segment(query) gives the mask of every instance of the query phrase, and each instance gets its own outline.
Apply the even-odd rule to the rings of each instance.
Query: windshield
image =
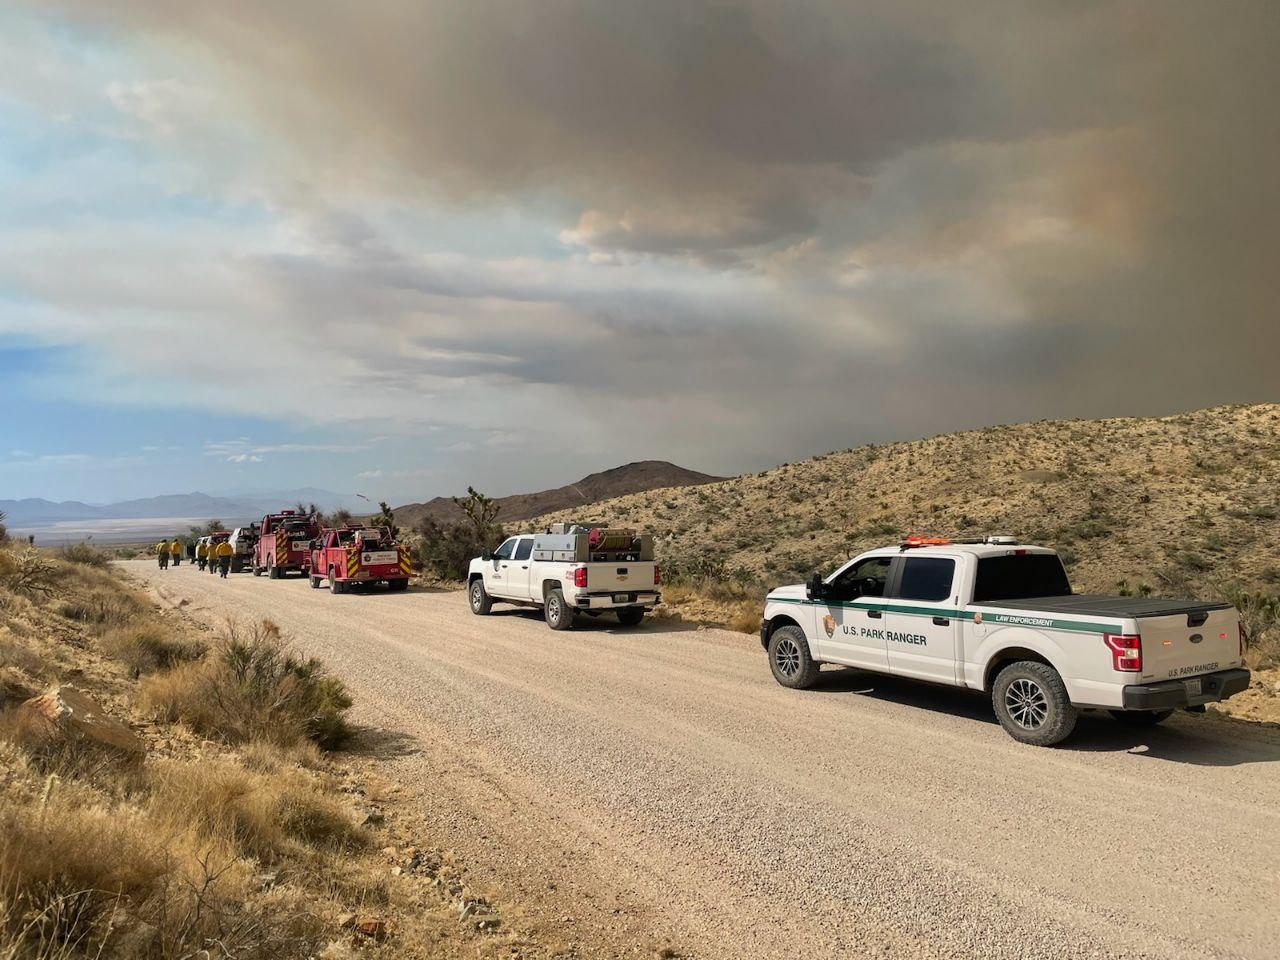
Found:
[[[978,563],[973,602],[978,603],[992,601],[1028,599],[1034,597],[1067,596],[1072,594],[1071,586],[1059,557],[1055,554],[1027,554],[981,558]]]

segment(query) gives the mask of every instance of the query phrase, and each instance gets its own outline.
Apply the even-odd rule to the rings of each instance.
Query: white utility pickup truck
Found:
[[[605,611],[614,612],[622,626],[636,626],[659,601],[660,572],[654,560],[653,538],[633,531],[562,523],[549,526],[546,531],[509,537],[497,549],[469,562],[468,595],[472,613],[486,616],[495,601],[544,608],[547,624],[554,630],[571,629],[576,611],[596,616]]]
[[[784,687],[807,688],[815,681],[823,662],[989,692],[1000,724],[1017,741],[1039,745],[1057,744],[1073,731],[1079,708],[1105,708],[1123,722],[1146,725],[1161,722],[1177,708],[1202,710],[1205,703],[1223,700],[1247,688],[1251,674],[1243,667],[1244,646],[1236,610],[1225,603],[1074,594],[1059,557],[1049,548],[1019,545],[1010,537],[990,537],[978,542],[915,539],[859,555],[825,578],[815,573],[808,583],[778,588],[767,595],[760,636],[774,676]]]

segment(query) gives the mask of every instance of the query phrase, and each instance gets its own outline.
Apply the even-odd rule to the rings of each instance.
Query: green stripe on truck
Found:
[[[1090,633],[1120,633],[1121,627],[1116,623],[1098,623],[1070,620],[1065,620],[982,611],[968,611],[934,607],[898,606],[880,603],[838,602],[817,602],[794,598],[770,598],[765,603],[791,603],[803,605],[890,612],[912,616],[938,616],[971,621],[980,615],[983,623],[1027,626]]]

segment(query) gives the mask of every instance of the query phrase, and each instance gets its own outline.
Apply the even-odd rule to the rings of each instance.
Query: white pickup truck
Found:
[[[556,523],[543,532],[510,536],[492,553],[487,551],[470,562],[468,576],[468,598],[473,614],[487,615],[495,601],[544,608],[547,624],[554,630],[571,629],[576,611],[595,617],[605,611],[615,613],[622,626],[635,626],[660,600],[660,571],[654,560],[653,538],[629,530]]]
[[[1177,708],[1198,709],[1247,689],[1251,675],[1243,666],[1244,645],[1236,611],[1227,603],[1073,594],[1061,561],[1052,549],[1018,545],[1010,538],[992,537],[979,542],[915,541],[863,553],[824,578],[816,573],[808,583],[778,588],[767,595],[760,636],[776,681],[791,688],[812,686],[824,662],[988,692],[1002,727],[1017,741],[1039,745],[1056,744],[1071,734],[1081,708],[1103,708],[1129,724],[1154,724],[1168,717]]]

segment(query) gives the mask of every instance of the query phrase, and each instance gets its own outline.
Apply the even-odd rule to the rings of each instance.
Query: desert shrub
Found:
[[[352,702],[340,680],[327,674],[320,660],[297,657],[289,648],[276,625],[266,620],[245,630],[233,625],[203,660],[150,676],[143,687],[144,702],[163,719],[184,721],[200,732],[234,744],[259,739],[286,745],[306,737],[324,748],[338,747],[351,733],[343,716]]]
[[[0,585],[12,593],[32,599],[43,599],[51,593],[56,576],[56,569],[53,563],[33,548],[27,547],[16,550],[0,549]]]
[[[1280,596],[1250,591],[1238,585],[1230,585],[1221,591],[1223,597],[1235,606],[1239,615],[1241,628],[1250,658],[1259,668],[1280,665]]]
[[[64,545],[58,553],[59,558],[71,563],[77,563],[95,567],[106,567],[109,562],[109,554],[92,546],[86,540],[77,543]]]
[[[415,551],[417,563],[425,573],[445,581],[460,581],[466,579],[470,561],[487,549],[492,549],[499,545],[505,537],[503,530],[496,527],[480,533],[473,524],[442,524],[430,517],[419,524],[416,530],[418,541]]]
[[[100,643],[104,652],[125,664],[133,676],[172,668],[181,663],[198,659],[204,654],[205,646],[201,642],[174,634],[172,630],[162,624],[132,624],[114,628],[103,634]]]

